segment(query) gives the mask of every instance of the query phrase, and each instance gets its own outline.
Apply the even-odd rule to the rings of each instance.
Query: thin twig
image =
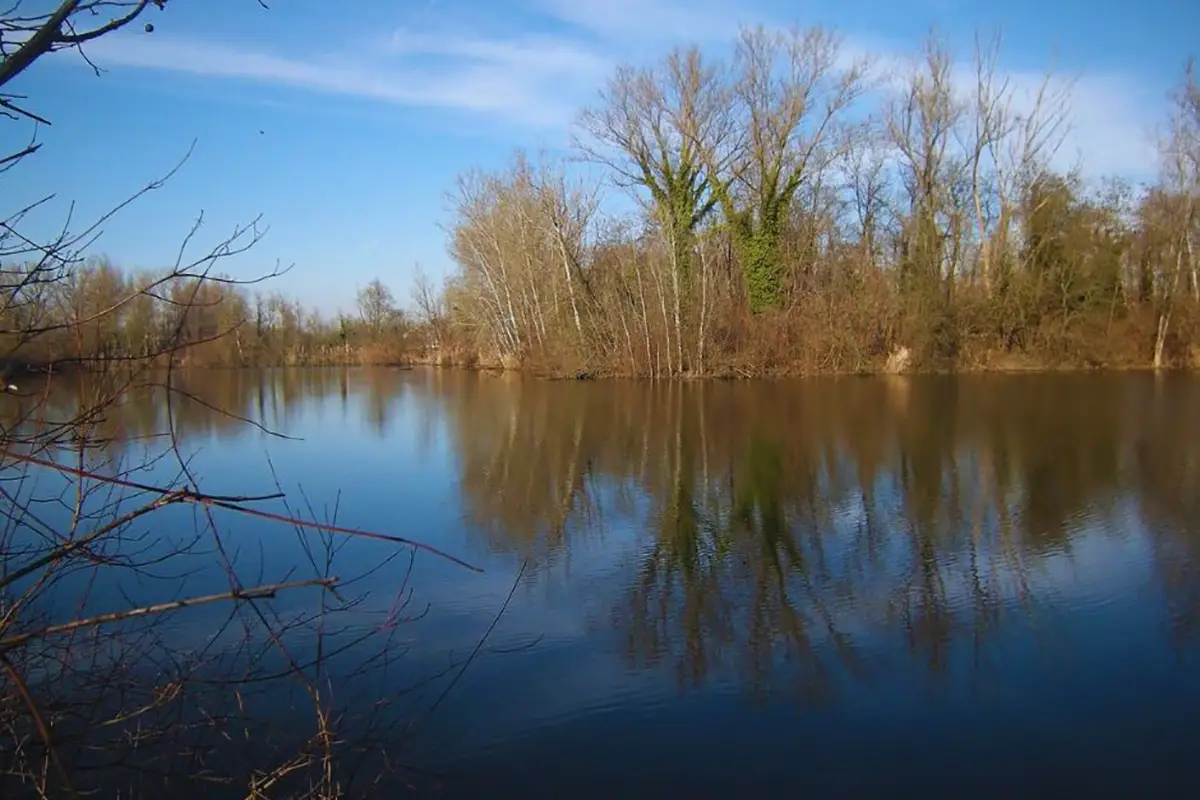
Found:
[[[488,638],[500,620],[511,601],[528,564],[528,560],[524,560],[515,578],[508,594],[502,606],[462,667],[424,715],[426,719],[431,716],[465,672],[482,649]]]

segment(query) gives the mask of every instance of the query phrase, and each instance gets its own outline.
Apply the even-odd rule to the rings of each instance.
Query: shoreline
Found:
[[[511,374],[546,380],[567,381],[615,380],[672,381],[731,381],[834,377],[869,377],[1015,375],[1106,373],[1187,373],[1200,372],[1200,363],[1171,363],[1157,369],[1150,362],[1082,364],[1037,362],[1031,359],[1006,359],[1005,363],[915,366],[897,370],[882,364],[856,369],[808,369],[796,367],[753,368],[742,365],[727,365],[700,373],[678,373],[670,375],[635,374],[619,369],[558,368],[536,363],[504,364],[498,359],[458,359],[440,362],[432,359],[417,359],[411,365],[442,369],[456,369],[495,374]]]
[[[333,362],[302,364],[200,364],[174,365],[173,369],[185,372],[251,370],[358,369],[364,370],[411,371],[419,367],[443,370],[458,370],[493,375],[504,374],[549,381],[601,381],[605,380],[698,382],[703,381],[754,381],[811,378],[863,378],[941,376],[1092,374],[1107,373],[1140,373],[1171,374],[1200,372],[1200,364],[1169,364],[1157,369],[1150,363],[1086,364],[1049,364],[1025,361],[996,364],[979,364],[888,369],[886,365],[852,370],[785,368],[758,369],[741,366],[726,366],[701,373],[678,373],[670,375],[634,374],[623,370],[553,368],[535,363],[521,364],[504,363],[497,359],[465,359],[441,360],[417,358],[404,362],[385,363]],[[106,369],[90,369],[86,363],[60,363],[43,366],[35,363],[0,364],[0,372],[6,372],[9,378],[43,377],[48,378],[91,372],[102,374]],[[168,364],[154,365],[152,371],[167,370]]]

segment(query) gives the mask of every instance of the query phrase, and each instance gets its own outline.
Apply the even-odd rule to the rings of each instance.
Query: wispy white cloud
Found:
[[[772,16],[761,6],[716,0],[529,0],[532,6],[559,21],[593,36],[631,45],[676,40],[700,43],[730,40],[741,24],[773,24]]]
[[[462,111],[550,130],[565,130],[581,104],[590,100],[618,59],[652,59],[673,42],[688,41],[712,46],[731,43],[740,24],[780,25],[780,20],[763,6],[706,0],[518,0],[525,8],[553,21],[553,33],[514,36],[485,32],[474,35],[435,33],[428,28],[400,30],[326,56],[290,55],[239,45],[135,35],[106,37],[91,44],[88,56],[103,66],[121,66],[249,81],[407,106]],[[1071,107],[1072,131],[1060,153],[1058,166],[1065,166],[1082,153],[1089,172],[1147,175],[1154,170],[1155,156],[1146,123],[1157,116],[1161,98],[1148,96],[1133,78],[1119,73],[1082,75],[1074,85]],[[884,65],[898,65],[919,44],[879,41],[860,31],[844,31],[847,54],[877,53]],[[1016,69],[1008,74],[1017,92],[1016,110],[1026,110],[1041,74]],[[974,81],[965,62],[955,74],[955,82],[966,92]]]
[[[1153,126],[1161,114],[1161,106],[1131,79],[1119,74],[1090,74],[1071,78],[1064,76],[1050,78],[1045,97],[1062,99],[1062,104],[1042,109],[1041,113],[1064,113],[1066,124],[1059,148],[1050,160],[1051,166],[1065,173],[1077,166],[1089,177],[1119,176],[1135,179],[1150,178],[1156,170],[1158,157],[1152,140]],[[1017,70],[1006,73],[1012,92],[1011,112],[1026,117],[1038,111],[1038,94],[1047,80],[1043,73]],[[963,97],[973,90],[975,79],[966,64],[952,76]]]
[[[548,36],[533,36],[518,40],[494,39],[439,35],[398,30],[390,38],[388,43],[391,53],[404,56],[428,56],[454,58],[483,63],[508,69],[528,71],[533,78],[552,76],[569,80],[592,79],[606,72],[611,66],[611,59],[584,47],[572,39]]]
[[[126,67],[187,73],[200,76],[244,80],[323,93],[370,99],[407,106],[455,110],[487,114],[527,125],[562,127],[573,118],[581,90],[594,86],[610,64],[601,57],[561,41],[548,40],[510,41],[396,34],[382,46],[360,53],[301,58],[221,43],[118,34],[93,42],[87,56],[102,67]]]
[[[1158,156],[1154,142],[1154,126],[1164,118],[1166,111],[1165,97],[1156,96],[1130,77],[1118,74],[1084,75],[1071,87],[1071,119],[1073,127],[1066,140],[1064,149],[1069,151],[1072,157],[1081,156],[1085,171],[1094,174],[1108,174],[1142,178],[1151,176],[1157,170]]]

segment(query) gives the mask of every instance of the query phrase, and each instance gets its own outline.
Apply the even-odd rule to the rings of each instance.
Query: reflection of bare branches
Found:
[[[1167,592],[1171,630],[1181,643],[1195,636],[1200,629],[1200,593],[1193,572],[1200,557],[1200,497],[1194,487],[1200,484],[1200,452],[1194,444],[1200,440],[1200,428],[1194,411],[1200,398],[1196,382],[1156,377],[1146,399],[1151,412],[1138,415],[1135,422],[1141,429],[1131,459],[1138,483],[1139,504],[1149,526],[1157,533],[1153,540],[1153,564]]]

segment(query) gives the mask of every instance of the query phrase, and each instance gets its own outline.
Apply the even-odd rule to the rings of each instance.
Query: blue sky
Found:
[[[235,223],[263,214],[271,232],[252,252],[226,265],[233,274],[248,277],[281,262],[295,268],[272,285],[326,312],[351,308],[356,290],[378,274],[405,300],[418,262],[435,278],[451,269],[440,226],[449,220],[447,196],[457,175],[473,166],[502,167],[515,147],[563,149],[577,108],[590,100],[618,60],[650,60],[677,43],[694,41],[721,51],[741,23],[833,25],[851,51],[866,50],[891,58],[913,52],[932,25],[968,54],[973,30],[1004,32],[1003,66],[1019,84],[1032,85],[1047,67],[1077,77],[1072,108],[1075,128],[1067,152],[1083,149],[1088,171],[1149,177],[1155,168],[1149,136],[1195,40],[1200,7],[1194,0],[1012,0],[1008,2],[820,0],[803,3],[763,0],[748,4],[704,0],[274,0],[266,12],[253,0],[172,0],[166,11],[150,13],[156,32],[131,31],[92,43],[86,54],[106,71],[98,78],[77,54],[59,54],[36,65],[8,88],[29,96],[28,107],[52,120],[42,152],[5,177],[5,205],[55,191],[59,200],[40,220],[59,221],[73,200],[76,220],[93,216],[173,166],[196,138],[195,154],[170,183],[107,225],[97,248],[124,266],[154,267],[173,260],[180,241],[201,209],[206,215],[200,243],[219,241]],[[0,129],[6,146],[29,135],[11,122]]]

